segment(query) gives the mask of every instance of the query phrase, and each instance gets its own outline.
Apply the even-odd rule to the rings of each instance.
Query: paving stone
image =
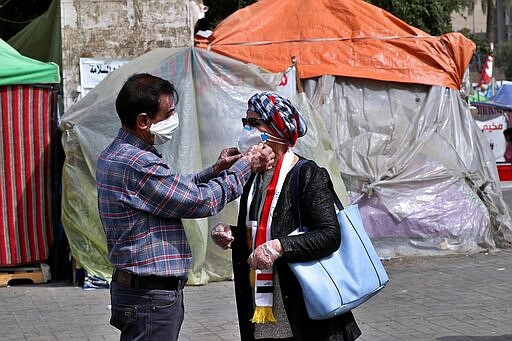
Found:
[[[512,248],[495,252],[464,255],[394,259],[384,263],[390,277],[390,282],[384,290],[365,304],[355,309],[354,314],[363,332],[360,341],[512,341]],[[60,282],[34,285],[23,284],[0,288],[0,326],[2,341],[92,340],[113,341],[119,339],[119,332],[109,324],[109,290],[84,290]],[[185,291],[185,319],[180,336],[180,341],[239,341],[233,281],[211,283],[204,286],[186,286]]]

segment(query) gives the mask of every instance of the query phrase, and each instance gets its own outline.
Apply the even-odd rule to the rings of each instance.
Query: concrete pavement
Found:
[[[395,259],[384,263],[390,277],[390,283],[382,292],[362,306],[353,311],[363,333],[359,341],[413,341],[420,340],[457,341],[499,341],[512,340],[512,249],[495,252],[465,255]],[[18,285],[0,288],[0,340],[28,340],[32,341],[61,340],[118,340],[119,333],[109,325],[109,292],[105,288],[88,291],[61,283],[34,285]],[[186,315],[180,339],[198,341],[239,340],[232,282],[218,282],[202,286],[185,288]]]

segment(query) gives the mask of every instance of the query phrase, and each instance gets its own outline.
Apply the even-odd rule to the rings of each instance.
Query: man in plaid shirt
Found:
[[[268,146],[260,144],[241,155],[236,148],[224,149],[214,165],[194,175],[180,175],[164,162],[154,145],[168,141],[180,123],[175,109],[178,99],[177,91],[169,81],[149,74],[137,74],[130,77],[121,89],[116,100],[116,109],[122,124],[117,137],[99,156],[96,175],[99,213],[106,235],[109,259],[115,268],[111,289],[112,310],[110,323],[121,331],[121,340],[177,340],[184,315],[183,290],[191,264],[191,252],[181,220],[183,218],[200,218],[215,215],[228,203],[241,195],[244,185],[252,172],[262,172],[271,168],[274,161],[274,154]]]

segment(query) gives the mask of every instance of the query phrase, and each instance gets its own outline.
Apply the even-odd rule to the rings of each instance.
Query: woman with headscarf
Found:
[[[300,171],[300,207],[303,225],[310,229],[306,234],[289,236],[296,228],[292,203],[291,170],[300,157],[290,149],[307,131],[306,121],[289,100],[273,93],[263,92],[254,95],[249,99],[246,117],[242,119],[243,129],[238,141],[240,153],[260,143],[265,143],[272,148],[276,156],[274,167],[267,172],[253,175],[246,185],[241,200],[237,226],[229,226],[221,222],[212,229],[212,238],[216,244],[226,249],[231,247],[233,264],[236,298],[241,340],[338,340],[348,341],[355,340],[361,333],[351,312],[325,320],[313,320],[308,317],[300,285],[287,263],[308,261],[326,257],[339,248],[341,238],[331,189],[332,184],[327,170],[311,162],[304,164]]]

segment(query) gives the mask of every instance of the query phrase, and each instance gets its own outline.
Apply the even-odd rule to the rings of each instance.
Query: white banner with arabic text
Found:
[[[476,120],[476,122],[479,127],[489,143],[497,162],[505,162],[504,155],[506,147],[506,142],[503,133],[504,130],[508,127],[506,117],[502,115],[495,118],[489,120],[483,121]]]

